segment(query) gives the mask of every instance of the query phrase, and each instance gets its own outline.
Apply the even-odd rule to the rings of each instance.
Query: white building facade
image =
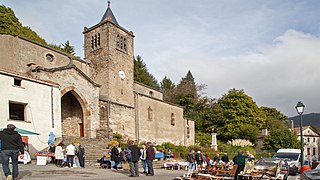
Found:
[[[0,82],[1,86],[0,91],[0,128],[6,128],[7,124],[13,124],[18,128],[38,133],[39,135],[33,135],[27,136],[30,154],[33,154],[48,145],[48,134],[54,127],[56,136],[61,136],[61,121],[60,92],[58,84],[47,81],[32,78],[12,72],[0,69]]]
[[[320,136],[318,132],[313,127],[309,126],[304,126],[302,129],[303,138],[304,146],[304,160],[309,162],[316,161],[314,160],[318,161],[319,159],[319,141]],[[294,128],[294,131],[297,133],[299,141],[300,141],[300,128]]]

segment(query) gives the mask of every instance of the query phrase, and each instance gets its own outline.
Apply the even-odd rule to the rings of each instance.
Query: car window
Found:
[[[279,158],[286,158],[294,161],[298,160],[299,154],[297,153],[276,153],[274,156],[274,157]]]

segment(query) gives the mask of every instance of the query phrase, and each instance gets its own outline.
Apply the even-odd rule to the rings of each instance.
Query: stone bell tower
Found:
[[[89,28],[85,27],[83,32],[84,36],[84,54],[85,58],[90,64],[90,78],[97,83],[101,85],[100,94],[100,99],[121,104],[126,106],[133,107],[134,105],[133,83],[134,83],[133,77],[134,69],[134,37],[133,32],[127,30],[119,25],[110,7],[110,3],[108,0],[108,7],[100,22],[97,24]]]

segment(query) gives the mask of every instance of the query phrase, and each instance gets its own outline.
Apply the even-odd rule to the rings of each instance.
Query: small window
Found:
[[[149,91],[149,96],[153,97],[153,91]]]
[[[53,62],[54,60],[54,56],[52,54],[48,53],[45,55],[47,61],[49,62]]]
[[[91,36],[91,49],[94,50],[100,47],[101,45],[101,40],[100,33],[98,33]]]
[[[10,120],[14,120],[25,121],[25,108],[27,104],[23,103],[11,102],[9,102],[9,118]]]
[[[310,138],[308,136],[307,141],[310,142]]]
[[[116,44],[118,50],[119,48],[119,50],[127,52],[127,39],[119,34],[117,34],[116,39]]]
[[[123,89],[121,89],[121,95],[123,95]]]
[[[187,127],[187,138],[190,138],[190,127]]]
[[[153,111],[151,107],[149,105],[148,110],[148,120],[151,121],[152,121],[153,117],[153,112],[151,111]]]
[[[314,146],[313,151],[313,155],[316,155],[316,148]]]
[[[310,155],[310,148],[307,148],[307,155]]]
[[[175,126],[175,118],[174,113],[171,113],[171,125],[174,126]]]
[[[18,79],[14,78],[14,85],[17,86],[21,86],[21,84],[22,80],[20,79]]]
[[[313,138],[313,142],[316,142],[316,138]]]

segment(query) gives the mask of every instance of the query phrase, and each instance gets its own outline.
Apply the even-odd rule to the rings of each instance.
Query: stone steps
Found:
[[[75,137],[63,137],[63,142],[66,146],[71,143],[75,141],[80,141],[82,146],[85,148],[85,152],[86,156],[85,159],[86,165],[90,165],[89,166],[96,164],[94,163],[97,163],[97,159],[99,159],[108,152],[107,145],[107,143],[110,141],[106,139],[99,139]]]

